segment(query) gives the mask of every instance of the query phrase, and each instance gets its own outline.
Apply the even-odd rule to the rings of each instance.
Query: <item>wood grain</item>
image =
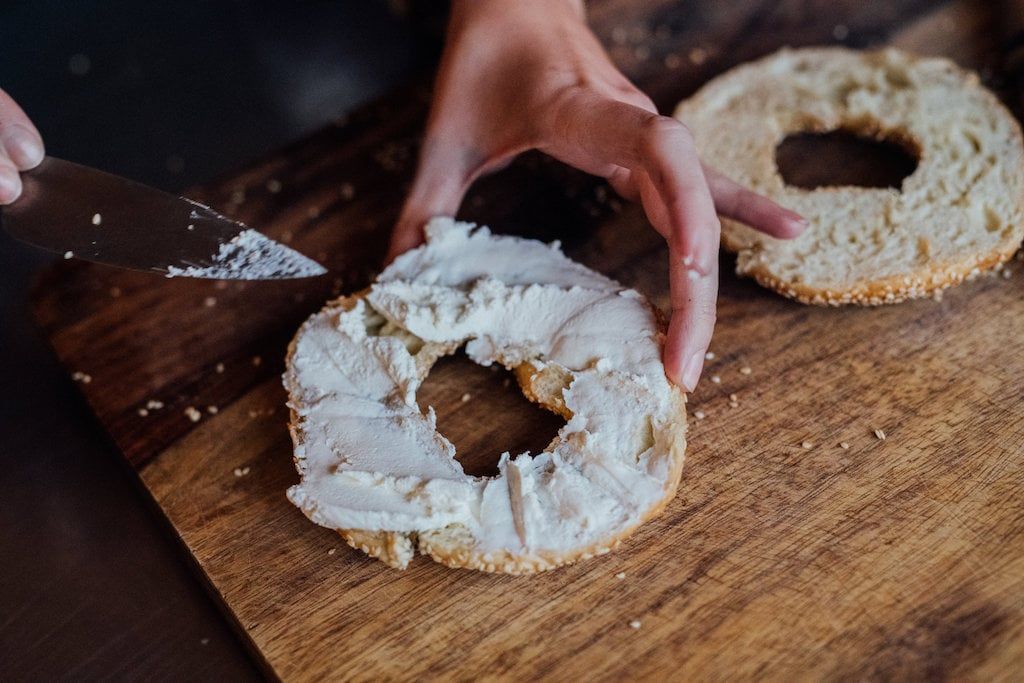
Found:
[[[422,558],[400,573],[345,547],[337,535],[311,525],[282,495],[295,480],[279,376],[287,338],[333,292],[357,289],[371,277],[408,181],[428,93],[413,87],[194,195],[329,264],[333,276],[315,282],[228,284],[165,280],[80,264],[60,264],[39,285],[35,311],[68,370],[89,373],[86,397],[272,671],[284,679],[475,678],[846,678],[1013,679],[1024,657],[1024,279],[1016,263],[1009,278],[983,277],[934,300],[877,309],[822,309],[799,306],[727,274],[723,278],[714,360],[690,405],[707,417],[693,421],[681,491],[664,515],[643,527],[619,552],[540,576],[519,578],[449,570]],[[685,2],[591,2],[592,22],[618,63],[667,109],[719,70],[787,44],[829,43],[841,24],[854,46],[894,43],[923,52],[952,55],[969,67],[985,64],[992,17],[985,2]],[[637,208],[611,200],[604,185],[536,155],[528,155],[507,170],[477,184],[462,213],[510,232],[563,241],[570,255],[667,305],[666,251]],[[502,375],[469,367],[463,359],[437,367],[420,399],[437,406],[441,424],[483,469],[503,450],[541,445],[558,425],[501,385]],[[204,410],[198,424],[183,415],[189,405]],[[283,183],[279,194],[266,189],[271,178]],[[153,398],[165,406],[137,414]],[[807,163],[843,163],[824,155]]]

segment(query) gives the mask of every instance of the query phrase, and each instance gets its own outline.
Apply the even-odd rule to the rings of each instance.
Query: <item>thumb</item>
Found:
[[[0,89],[0,204],[12,203],[21,193],[22,187],[19,171],[30,170],[42,161],[44,154],[43,144],[38,132],[24,112],[7,93]]]
[[[454,216],[472,179],[472,166],[469,162],[469,155],[454,145],[441,143],[435,140],[425,142],[412,186],[392,233],[385,262],[389,263],[400,254],[421,244],[424,238],[423,231],[424,225],[434,216]]]

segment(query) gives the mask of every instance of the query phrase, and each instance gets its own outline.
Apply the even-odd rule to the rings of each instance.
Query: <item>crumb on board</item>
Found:
[[[207,406],[207,412],[212,415],[216,415],[219,411],[219,408],[215,405],[211,405]]]
[[[224,363],[220,362],[218,362],[215,367],[215,372],[218,374],[223,374],[223,373],[225,369]]]
[[[149,410],[145,408],[140,408],[137,410],[137,414],[141,417],[145,417],[149,415]]]
[[[92,381],[92,377],[88,374],[81,371],[74,371],[71,376],[74,381],[80,382],[84,384],[88,384]]]
[[[721,384],[721,377],[718,375],[712,375],[710,378],[711,382],[715,384]]]
[[[461,402],[465,403],[470,401],[472,397],[470,393],[464,393],[461,397]]]
[[[700,410],[696,410],[693,414],[696,420],[703,420],[706,418],[706,414],[704,411]]]
[[[201,414],[199,410],[192,406],[188,406],[184,411],[184,413],[189,420],[194,423],[198,422],[201,418]]]
[[[248,475],[251,469],[248,465],[244,467],[237,467],[233,469],[234,476],[240,478],[244,476]]]
[[[839,447],[845,450],[849,449],[850,448],[850,444],[849,443],[845,441],[841,441],[840,443],[839,441]]]
[[[626,575],[625,572],[618,572],[615,576],[616,579],[621,580],[625,579]]]
[[[341,184],[340,189],[340,195],[343,200],[348,201],[354,198],[355,194],[355,188],[350,182],[346,182]]]
[[[254,367],[258,367],[262,364],[262,360],[261,356],[254,356],[252,359],[252,364]]]
[[[706,360],[710,361],[715,359],[716,355],[715,353],[711,351],[707,351],[705,354],[705,360]]]
[[[66,261],[74,257],[74,255],[73,251],[69,250],[64,253],[63,257]]]
[[[810,440],[805,440],[801,442],[801,446],[803,449],[808,450],[813,449],[814,445]]]
[[[329,549],[327,554],[330,555],[334,555],[336,552],[336,548],[332,548],[330,549]]]
[[[210,641],[210,638],[206,637],[207,638],[203,638],[200,640],[200,644],[204,646],[208,645]]]
[[[146,408],[152,410],[158,410],[163,408],[164,404],[161,400],[151,399],[147,401]]]
[[[321,211],[319,207],[314,206],[307,209],[307,218],[314,219],[319,218]]]
[[[236,188],[231,192],[230,201],[235,204],[243,204],[246,198],[246,193],[244,188]]]
[[[872,431],[878,440],[885,440],[886,436],[885,432],[879,428],[877,428]]]
[[[93,226],[99,226],[102,222],[102,217],[100,213],[95,213],[92,217],[91,221]]]
[[[707,60],[708,54],[706,50],[699,47],[695,47],[689,51],[689,60],[695,65],[701,65]]]
[[[752,369],[748,366],[744,366],[739,369],[740,374],[744,375],[748,375],[752,374]]]
[[[204,300],[204,306],[210,308],[216,306],[217,302],[216,297],[211,296],[207,296]]]
[[[633,620],[629,622],[629,627],[635,630],[637,630],[641,628],[641,622],[638,620]]]
[[[275,179],[271,179],[266,182],[266,187],[269,192],[275,194],[280,192],[282,188],[282,184],[279,180]]]

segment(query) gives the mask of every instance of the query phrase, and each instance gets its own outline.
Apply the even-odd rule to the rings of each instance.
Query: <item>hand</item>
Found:
[[[522,151],[535,148],[588,173],[604,177],[623,198],[641,201],[650,223],[668,241],[672,315],[663,359],[668,377],[691,392],[697,384],[714,327],[718,280],[717,265],[720,225],[715,211],[778,238],[796,237],[807,225],[799,216],[730,181],[699,161],[689,131],[675,119],[658,115],[654,104],[616,69],[585,24],[581,0],[454,0],[448,33],[415,180],[391,238],[389,259],[422,242],[422,226],[434,215],[455,215],[468,186],[480,175],[501,167]]]
[[[19,172],[32,169],[41,162],[45,154],[41,136],[23,111],[6,92],[0,89],[0,205],[12,203],[21,194],[22,184]]]

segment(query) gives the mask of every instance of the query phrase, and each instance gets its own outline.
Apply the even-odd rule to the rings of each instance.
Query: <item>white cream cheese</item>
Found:
[[[301,481],[287,492],[290,500],[317,524],[336,529],[422,532],[459,524],[469,536],[474,553],[571,554],[621,537],[661,504],[677,484],[685,424],[680,395],[666,380],[660,359],[661,337],[652,309],[639,294],[567,258],[554,246],[512,237],[492,236],[489,230],[439,217],[426,226],[427,244],[398,258],[353,307],[329,306],[307,320],[296,338],[285,379],[294,416],[295,455]],[[573,377],[562,397],[572,416],[546,451],[536,455],[503,453],[496,478],[468,477],[454,457],[454,446],[437,431],[432,407],[423,413],[415,402],[419,381],[414,354],[424,342],[466,346],[468,356],[484,366],[496,362],[511,368],[529,360],[538,369],[554,363]]]

